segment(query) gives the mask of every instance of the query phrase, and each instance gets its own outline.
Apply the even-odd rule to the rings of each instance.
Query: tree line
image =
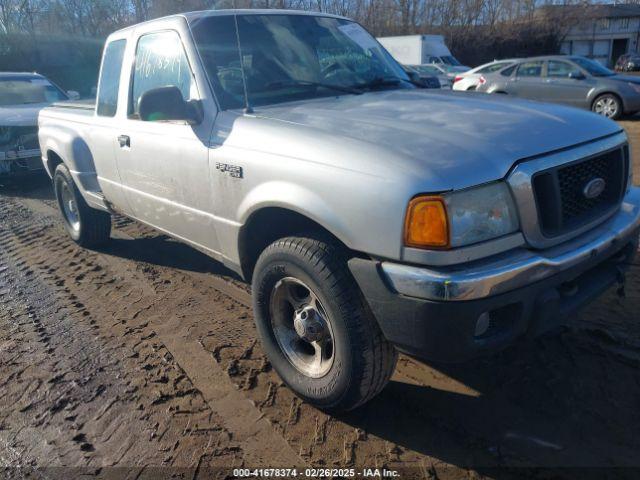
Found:
[[[543,6],[549,4],[568,4],[587,3],[582,0],[565,0],[561,2],[549,0],[443,0],[0,0],[0,33],[58,34],[62,31],[79,37],[103,38],[112,31],[127,25],[171,14],[194,10],[232,8],[278,8],[310,10],[338,14],[356,19],[376,35],[425,33],[429,30],[447,31],[480,26],[495,30],[509,24],[534,21],[536,12]]]

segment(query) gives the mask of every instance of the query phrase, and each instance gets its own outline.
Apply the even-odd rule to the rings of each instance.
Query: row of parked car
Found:
[[[492,94],[507,95],[545,102],[557,103],[591,110],[612,119],[616,119],[623,115],[632,115],[640,111],[640,77],[624,75],[606,68],[596,61],[578,56],[543,56],[528,58],[499,60],[475,68],[457,72],[438,65],[407,66],[424,80],[428,77],[437,77],[442,88],[450,88],[457,91],[474,91]],[[628,61],[631,57],[625,57]]]

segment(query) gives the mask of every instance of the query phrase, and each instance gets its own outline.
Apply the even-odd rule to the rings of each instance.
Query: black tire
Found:
[[[344,248],[335,242],[304,237],[289,237],[273,242],[260,256],[255,267],[252,284],[255,320],[266,353],[274,368],[287,385],[305,401],[323,410],[335,412],[351,410],[370,400],[384,388],[394,371],[397,360],[397,351],[384,337],[347,265],[348,255]],[[298,369],[280,346],[272,325],[272,299],[278,285],[290,277],[302,281],[322,304],[332,331],[333,340],[332,349],[333,359],[329,370],[319,378],[313,378]]]
[[[616,94],[606,93],[595,98],[592,104],[592,111],[613,120],[619,119],[623,113],[623,106],[621,100]]]
[[[54,190],[65,228],[72,239],[81,246],[89,248],[96,247],[105,243],[110,239],[111,223],[111,217],[109,213],[94,209],[88,206],[78,189],[67,167],[63,164],[59,164],[55,171],[53,179]],[[73,201],[73,207],[69,207],[69,201]]]

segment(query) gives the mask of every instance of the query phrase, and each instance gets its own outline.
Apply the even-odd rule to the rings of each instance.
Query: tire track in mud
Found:
[[[33,218],[18,205],[1,202],[0,211],[3,221],[0,233],[2,271],[0,275],[3,333],[1,353],[3,371],[0,403],[5,406],[0,413],[0,438],[4,441],[10,467],[45,465],[44,470],[65,476],[69,472],[55,469],[58,465],[69,465],[93,471],[97,468],[122,465],[143,471],[146,467],[170,466],[169,472],[190,471],[202,467],[242,465],[242,451],[212,412],[166,349],[141,325],[128,325],[126,316],[116,318],[105,315],[107,304],[94,301],[110,297],[104,288],[115,283],[91,257],[92,253],[79,251],[60,238],[49,236],[54,224],[44,218]],[[75,295],[73,286],[87,286],[91,291],[78,291],[82,296]],[[120,283],[119,288],[133,290],[125,283]],[[66,270],[71,270],[70,275],[59,275]]]
[[[483,360],[458,370],[443,368],[439,371],[403,357],[394,381],[382,395],[364,408],[342,417],[331,417],[299,401],[275,375],[256,340],[246,286],[233,279],[220,265],[184,246],[131,221],[117,217],[114,244],[99,253],[83,251],[65,237],[61,227],[48,215],[43,219],[12,202],[18,208],[12,217],[16,232],[38,232],[42,238],[23,247],[18,236],[9,242],[16,259],[36,266],[48,282],[79,298],[94,312],[99,312],[99,328],[108,328],[112,341],[137,334],[137,347],[148,344],[167,321],[178,322],[184,349],[205,349],[244,396],[252,401],[297,454],[313,466],[399,467],[418,477],[457,478],[492,476],[493,467],[633,464],[633,448],[639,442],[625,425],[639,424],[634,406],[640,386],[636,365],[637,327],[630,326],[639,287],[637,269],[631,279],[631,307],[622,307],[617,299],[608,295],[589,316],[589,328],[534,342],[517,353],[511,349],[495,359]],[[613,399],[623,413],[612,420],[596,413],[597,407],[604,407]],[[612,335],[604,324],[613,310],[619,317]],[[635,387],[624,395],[615,384],[621,380]],[[603,441],[616,438],[617,449],[603,448]],[[601,442],[584,433],[591,428],[601,436]],[[165,401],[172,394],[169,388],[158,396]],[[603,395],[603,388],[611,388],[616,395]],[[618,361],[621,354],[632,366]],[[581,406],[581,398],[593,399]],[[35,230],[23,229],[26,222]],[[603,343],[602,335],[613,337]],[[602,402],[592,400],[602,394]]]

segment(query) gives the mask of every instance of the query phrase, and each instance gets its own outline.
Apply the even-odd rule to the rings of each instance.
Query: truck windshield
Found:
[[[361,93],[372,90],[400,88],[414,88],[403,69],[360,25],[346,20],[321,16],[272,14],[210,16],[191,21],[193,36],[213,88],[223,109],[240,108],[245,105],[245,92],[251,107],[319,97]]]
[[[58,101],[66,100],[67,96],[60,90],[44,78],[27,76],[23,77],[16,76],[7,78],[0,78],[0,106],[11,106],[27,104],[37,104],[52,103]]]

